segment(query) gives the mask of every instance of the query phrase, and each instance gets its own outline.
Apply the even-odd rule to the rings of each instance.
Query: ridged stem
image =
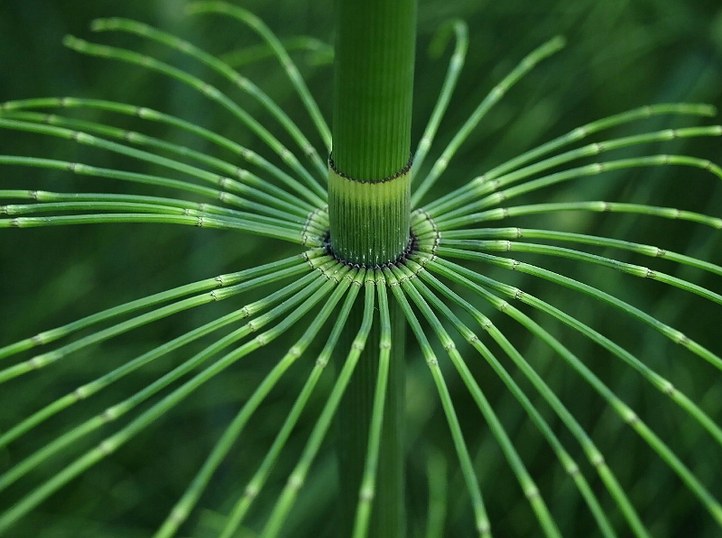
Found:
[[[335,75],[335,99],[333,111],[333,158],[339,171],[350,177],[375,181],[394,175],[407,164],[410,154],[410,140],[416,11],[415,0],[369,0],[362,2],[347,0],[338,0],[336,16],[337,28]]]
[[[329,212],[331,227],[330,245],[335,255],[346,261],[371,266],[395,260],[407,246],[409,229],[410,139],[415,40],[416,0],[354,2],[349,0],[338,0],[336,16],[337,28],[333,133],[333,149],[329,169]]]
[[[332,136],[333,148],[329,164],[329,214],[330,226],[329,249],[338,260],[371,268],[403,258],[410,243],[410,141],[416,14],[416,0],[370,0],[363,2],[352,0],[336,0],[337,32]],[[404,318],[396,304],[384,306],[389,322],[386,332],[376,323],[339,409],[337,446],[339,465],[341,524],[339,536],[365,536],[399,538],[405,537],[403,416],[404,408]],[[375,485],[362,488],[371,432],[374,398],[382,350],[379,341],[390,352],[388,385],[385,400]],[[363,306],[358,303],[343,340],[350,346],[359,320],[363,314]],[[373,497],[368,527],[362,523],[354,527],[354,519],[368,506],[369,496]],[[386,286],[379,271],[376,286]]]
[[[341,175],[332,166],[329,175],[329,206],[331,234],[331,247],[335,256],[340,259],[370,267],[396,260],[404,254],[409,240],[410,212],[410,169],[405,167],[398,176],[382,182],[360,182]]]
[[[339,466],[341,529],[339,536],[356,536],[353,531],[358,509],[364,496],[373,495],[370,522],[365,534],[370,538],[403,538],[406,533],[404,468],[403,413],[405,406],[405,365],[404,361],[405,323],[395,323],[403,314],[395,303],[388,304],[391,321],[391,341],[388,384],[384,410],[379,457],[375,486],[371,492],[362,490],[363,474],[365,470],[375,389],[378,377],[379,363],[379,344],[382,330],[376,320],[340,407],[337,426],[337,450]],[[364,312],[358,299],[357,304],[348,322],[349,334],[357,331]]]

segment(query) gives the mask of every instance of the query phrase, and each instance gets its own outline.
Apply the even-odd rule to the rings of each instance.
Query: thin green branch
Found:
[[[133,20],[117,18],[95,19],[91,25],[91,29],[96,32],[111,31],[120,31],[135,34],[163,44],[202,63],[234,84],[234,86],[251,96],[267,110],[284,128],[299,147],[303,153],[316,167],[321,177],[325,177],[326,165],[320,158],[318,153],[302,132],[283,110],[270,97],[251,81],[238,73],[223,61],[215,57],[189,42],[145,24]]]
[[[533,368],[498,328],[476,308],[428,272],[424,272],[420,276],[457,305],[467,311],[504,351],[559,417],[583,448],[587,458],[622,511],[635,535],[646,538],[648,534],[636,511],[612,471],[606,464],[602,453],[583,428],[558,397],[555,392]],[[495,370],[529,414],[555,450],[559,450],[558,455],[567,473],[572,477],[587,501],[601,530],[606,535],[613,532],[604,513],[599,508],[593,493],[589,491],[579,468],[554,438],[553,433],[548,431],[539,418],[534,418],[537,412],[524,393],[517,388],[512,388],[514,383],[500,364],[476,335],[472,333],[468,339],[474,348],[478,350]],[[460,267],[446,263],[434,263],[429,266],[431,270],[466,288],[475,295],[484,298],[502,312],[513,308],[484,288],[464,277]],[[536,331],[521,323],[533,333]]]
[[[5,113],[20,110],[43,108],[60,108],[64,109],[83,108],[108,111],[127,116],[136,117],[145,121],[158,123],[175,127],[184,132],[190,133],[221,148],[226,149],[249,164],[257,167],[269,174],[310,202],[315,207],[323,205],[325,197],[321,198],[310,190],[295,178],[283,171],[272,163],[255,152],[219,134],[183,119],[148,108],[105,100],[62,97],[64,98],[41,98],[11,101],[0,104],[0,116]],[[236,173],[231,175],[236,176],[243,181],[251,181],[253,185],[260,188],[269,183],[268,181],[253,182],[253,177],[247,175],[245,170],[239,168]]]
[[[247,10],[224,2],[194,2],[188,6],[187,12],[191,14],[214,13],[231,17],[247,25],[259,34],[272,49],[300,97],[309,114],[314,122],[326,148],[327,152],[331,152],[331,135],[330,130],[298,69],[281,42],[262,20]]]
[[[295,230],[291,228],[260,224],[253,220],[229,219],[211,216],[196,216],[132,213],[118,213],[110,214],[98,213],[92,214],[34,217],[18,217],[10,219],[0,219],[0,228],[25,228],[110,223],[131,223],[176,224],[204,228],[228,230],[236,230],[281,240],[296,244],[304,244],[299,229]]]
[[[627,213],[652,216],[672,220],[690,221],[708,226],[718,230],[722,229],[722,218],[672,207],[665,207],[641,204],[601,201],[578,201],[567,203],[545,203],[496,208],[473,214],[455,220],[453,224],[455,228],[477,225],[486,222],[536,214],[549,214],[557,212],[574,212],[572,211],[611,213]]]
[[[225,211],[221,208],[215,211],[196,210],[175,205],[128,201],[104,200],[89,201],[52,202],[45,203],[0,205],[0,214],[14,217],[5,227],[44,226],[48,224],[26,221],[26,216],[47,213],[56,213],[53,215],[37,217],[37,219],[52,219],[64,216],[63,213],[83,212],[86,216],[97,215],[129,214],[178,215],[195,218],[198,227],[205,227],[207,219],[216,219],[216,223],[206,227],[222,227],[219,223],[224,222],[229,226],[235,228],[248,225],[251,234],[257,225],[264,225],[277,230],[286,230],[291,236],[300,234],[300,224],[265,216],[241,212]],[[101,217],[96,223],[103,222]]]
[[[398,280],[389,269],[384,269],[384,276],[404,314],[408,323],[414,334],[423,354],[435,383],[437,390],[447,421],[470,498],[475,518],[475,529],[480,537],[491,538],[491,528],[478,482],[468,450],[451,397],[438,364],[438,360],[418,319],[412,309]]]
[[[563,182],[586,177],[592,177],[612,171],[643,167],[657,167],[673,165],[690,167],[708,171],[718,178],[722,180],[722,168],[708,160],[684,155],[676,155],[661,154],[648,156],[594,163],[547,175],[540,178],[527,181],[519,185],[502,190],[496,191],[497,186],[502,186],[506,183],[503,177],[488,184],[482,183],[478,195],[483,197],[477,201],[471,202],[456,209],[439,215],[434,215],[437,224],[443,223],[446,228],[456,227],[466,215],[487,207],[497,205],[519,195],[531,192]]]
[[[140,146],[158,149],[204,164],[213,169],[228,175],[223,183],[223,189],[230,192],[251,197],[264,202],[269,205],[278,205],[277,200],[282,200],[286,203],[280,206],[288,212],[293,212],[304,215],[314,209],[312,205],[299,197],[280,188],[250,172],[228,162],[184,146],[169,142],[134,131],[113,127],[105,124],[74,119],[51,114],[43,114],[28,112],[9,112],[2,115],[8,118],[64,127],[93,134],[98,134]],[[237,177],[240,181],[231,178]]]
[[[304,212],[297,204],[286,202],[255,189],[244,187],[228,177],[216,174],[170,159],[151,153],[113,142],[79,131],[29,122],[0,119],[0,128],[14,129],[71,139],[81,144],[97,147],[105,149],[190,175],[220,188],[216,189],[200,186],[188,181],[172,179],[160,176],[97,167],[77,162],[29,157],[0,155],[0,164],[39,167],[61,170],[76,174],[110,178],[165,187],[199,194],[238,207],[250,209],[283,219],[299,222],[303,222]],[[228,192],[224,189],[235,183],[247,194],[251,189],[255,196],[271,204],[257,203]],[[283,209],[276,209],[271,206],[276,206]]]
[[[365,291],[363,317],[361,325],[349,351],[347,358],[327,399],[320,416],[316,422],[301,457],[288,478],[287,483],[278,499],[262,533],[265,538],[275,538],[281,531],[289,512],[293,505],[300,490],[303,486],[311,466],[325,437],[365,345],[372,326],[375,303],[375,284],[366,270],[355,271],[354,285],[359,285],[363,282]]]
[[[369,429],[367,453],[364,462],[364,470],[360,487],[353,532],[353,538],[363,538],[367,536],[377,480],[379,457],[382,441],[382,431],[390,366],[392,341],[391,320],[385,282],[377,282],[376,288],[378,296],[380,319],[379,362]]]
[[[138,299],[107,309],[56,328],[44,331],[33,336],[5,346],[0,349],[0,360],[40,346],[46,345],[108,320],[122,316],[196,293],[204,292],[211,289],[227,287],[241,283],[245,281],[282,271],[291,268],[305,265],[305,259],[310,258],[314,259],[319,255],[319,251],[309,251],[301,256],[293,256],[241,271],[225,274],[184,285]]]
[[[0,476],[0,492],[49,458],[72,446],[76,441],[125,414],[184,375],[210,359],[220,351],[253,333],[316,291],[325,280],[312,273],[302,280],[302,285],[295,282],[272,294],[240,309],[240,319],[249,318],[281,301],[285,301],[269,312],[245,324],[240,328],[218,340],[138,392],[70,430],[15,465],[9,470]],[[307,289],[303,289],[303,284],[308,284]],[[163,350],[161,345],[155,352]]]
[[[310,36],[301,35],[281,39],[281,43],[288,53],[299,51],[306,54],[305,58],[308,65],[318,66],[332,63],[334,56],[334,48],[326,42]],[[222,54],[220,58],[234,69],[267,59],[275,57],[275,51],[266,43],[248,46]]]
[[[408,267],[392,269],[405,293],[410,297],[429,324],[476,404],[503,453],[518,481],[522,491],[529,502],[535,514],[545,536],[554,537],[561,537],[560,532],[543,499],[538,487],[526,468],[522,460],[489,401],[485,396],[459,352],[454,341],[445,329],[438,317],[433,311],[412,281],[413,274]]]
[[[8,190],[0,189],[0,199],[29,200],[36,202],[32,204],[9,204],[0,206],[0,215],[15,216],[66,208],[71,211],[73,206],[64,206],[60,204],[75,204],[79,208],[84,207],[88,209],[105,209],[122,206],[112,204],[125,204],[126,208],[132,207],[139,208],[156,208],[158,213],[182,214],[194,216],[216,215],[232,219],[236,218],[250,220],[255,220],[262,223],[279,225],[285,227],[297,228],[298,224],[291,224],[287,221],[218,206],[201,202],[192,202],[181,199],[155,196],[103,193],[65,193],[36,190]]]
[[[528,296],[523,292],[516,290],[514,296],[523,296],[525,302],[539,306],[567,325],[609,351],[635,370],[656,389],[669,398],[677,405],[684,410],[710,434],[721,448],[722,446],[722,429],[715,423],[713,419],[668,380],[624,349],[577,319],[532,296]]]
[[[722,266],[653,245],[639,243],[600,236],[542,229],[516,228],[490,228],[446,231],[443,239],[504,239],[508,240],[519,239],[538,239],[585,244],[599,247],[619,249],[650,257],[667,260],[683,265],[697,268],[722,277]]]
[[[217,88],[186,72],[151,57],[124,49],[91,43],[72,36],[66,36],[64,44],[75,51],[92,56],[116,60],[137,65],[150,70],[158,72],[175,79],[189,86],[227,110],[251,130],[289,166],[305,180],[309,187],[315,191],[317,195],[323,197],[324,191],[317,181],[300,162],[294,154],[289,150],[260,123],[240,107]]]
[[[486,174],[476,178],[468,183],[469,188],[463,194],[459,193],[455,202],[446,204],[444,211],[448,216],[465,213],[465,207],[474,207],[473,203],[462,204],[486,194],[498,191],[502,187],[519,182],[536,174],[582,158],[595,157],[606,152],[653,142],[660,142],[693,137],[713,137],[722,135],[722,126],[711,126],[671,129],[597,142],[563,153],[554,156],[492,179]],[[612,165],[617,161],[609,161]],[[602,167],[608,163],[600,163]],[[455,207],[459,208],[455,211],[451,211]],[[521,185],[531,183],[527,181]],[[671,164],[684,164],[680,162]]]
[[[722,305],[722,296],[704,287],[684,279],[672,276],[663,272],[646,267],[599,255],[592,254],[575,249],[525,242],[504,240],[449,239],[445,237],[443,244],[448,247],[485,252],[525,252],[569,259],[583,263],[593,264],[612,269],[640,278],[661,282],[665,284],[699,296],[712,302]]]
[[[279,295],[275,298],[270,296],[262,302],[253,303],[194,329],[159,346],[127,362],[121,366],[98,378],[79,386],[65,396],[58,399],[26,417],[23,421],[13,426],[0,436],[0,447],[4,447],[26,433],[69,407],[87,399],[136,370],[200,338],[208,335],[232,323],[236,323],[253,315],[283,297]],[[240,292],[252,289],[267,282],[252,282]],[[282,292],[287,295],[295,289],[286,287]],[[71,352],[65,348],[59,348],[58,352]]]
[[[458,258],[475,261],[485,262],[498,267],[531,275],[579,292],[603,303],[607,304],[636,319],[655,330],[674,343],[684,347],[692,353],[708,362],[722,372],[722,358],[678,330],[666,324],[654,317],[626,302],[595,287],[557,273],[520,261],[477,252],[448,248],[441,246],[438,250],[439,255],[451,258]]]
[[[98,415],[59,437],[2,476],[3,483],[9,480],[8,476],[14,480],[18,478],[18,469],[22,469],[23,474],[33,468],[32,463],[36,464],[73,442],[78,437],[86,434],[122,416],[154,391],[164,387],[210,358],[223,349],[248,335],[253,334],[276,318],[284,316],[277,324],[219,359],[184,383],[140,415],[126,426],[101,442],[94,448],[77,458],[59,472],[33,490],[0,516],[0,533],[4,531],[57,490],[101,460],[109,456],[141,431],[178,404],[199,387],[248,354],[266,345],[278,337],[291,327],[328,293],[336,283],[317,273],[312,273],[316,284],[305,287],[265,314],[258,317],[205,349],[133,396]]]
[[[718,524],[722,527],[722,505],[668,446],[644,424],[640,417],[627,405],[575,356],[537,324],[506,301],[482,292],[481,288],[474,287],[479,292],[498,309],[521,323],[557,351],[610,405],[623,421],[638,433],[659,456],[679,477],[702,503]],[[543,311],[559,315],[559,319],[565,319],[563,313],[517,288],[499,283],[456,264],[438,258],[437,263],[450,269],[450,273],[465,277],[496,290],[511,298],[535,305],[546,305]],[[586,328],[584,334],[600,343],[607,342],[617,349],[622,349],[600,336],[596,337],[593,330]],[[677,389],[670,385],[666,388],[668,395],[673,396]],[[699,420],[703,428],[709,425],[703,420]],[[697,414],[690,412],[690,416],[698,418]],[[475,259],[474,255],[468,258],[464,255],[465,259]],[[598,295],[603,294],[597,290]],[[571,316],[565,316],[571,320]]]
[[[435,138],[438,127],[444,116],[465,61],[468,47],[468,27],[463,21],[454,20],[443,26],[438,32],[442,36],[449,33],[450,29],[454,31],[455,43],[455,48],[450,58],[447,72],[439,96],[413,158],[414,165],[412,171],[412,182],[415,181]]]
[[[348,319],[353,305],[360,289],[359,285],[352,285],[349,290],[343,305],[334,324],[325,346],[317,358],[311,373],[282,426],[258,469],[246,486],[242,495],[236,503],[225,524],[220,538],[230,538],[234,536],[245,517],[252,504],[261,492],[272,469],[297,424],[299,418],[315,388],[320,377],[338,344],[339,338]]]
[[[129,331],[183,311],[227,298],[257,286],[298,275],[308,271],[308,265],[300,264],[270,274],[261,276],[242,283],[220,289],[216,289],[166,305],[95,332],[85,337],[54,350],[43,353],[10,367],[0,370],[0,383],[4,383],[11,379],[46,367],[87,346],[101,342]],[[297,280],[309,282],[316,273],[312,272]],[[247,308],[247,312],[252,313],[257,306]]]
[[[446,169],[450,161],[456,153],[458,149],[466,140],[486,114],[516,82],[527,74],[540,62],[562,48],[565,43],[563,37],[557,36],[540,46],[528,55],[505,77],[495,86],[472,113],[455,135],[441,155],[436,161],[428,175],[421,181],[411,200],[412,208],[416,207],[426,193]]]
[[[581,471],[579,466],[564,447],[547,422],[501,363],[475,332],[463,323],[453,311],[419,279],[414,279],[413,284],[429,303],[444,315],[471,346],[475,348],[487,362],[524,409],[551,447],[565,471],[575,483],[580,493],[587,503],[602,534],[607,537],[616,536],[607,517],[602,509],[596,496]],[[591,442],[581,427],[574,419],[549,387],[491,321],[469,303],[459,296],[428,272],[420,273],[422,279],[428,281],[446,297],[468,312],[483,329],[488,332],[515,364],[519,365],[522,370],[546,400],[575,434],[587,452],[595,455],[600,452]],[[621,496],[617,501],[626,508],[632,506],[615,480],[609,493],[621,492]]]
[[[520,155],[491,169],[483,175],[487,182],[510,173],[536,159],[573,143],[584,139],[595,133],[642,119],[652,118],[662,115],[685,115],[711,117],[715,115],[716,111],[714,107],[704,104],[673,103],[665,104],[649,105],[597,120],[574,129],[569,132]],[[461,195],[474,188],[473,181],[461,187],[450,192],[426,205],[427,210],[435,212],[444,212],[448,210],[450,203],[454,203]]]
[[[295,342],[258,385],[255,391],[246,401],[206,458],[196,475],[154,536],[158,538],[168,538],[176,534],[179,528],[189,515],[214,474],[238,439],[248,422],[266,397],[286,372],[303,354],[321,330],[338,303],[351,284],[351,280],[343,277],[348,273],[348,268],[342,267],[335,276],[340,281],[336,286],[332,280],[327,283],[327,288],[335,288],[320,310],[301,337]],[[325,295],[327,291],[322,288],[317,293]]]

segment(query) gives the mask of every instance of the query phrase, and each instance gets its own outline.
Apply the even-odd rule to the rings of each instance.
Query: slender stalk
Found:
[[[335,90],[332,135],[333,149],[329,164],[329,206],[330,238],[328,246],[337,259],[371,269],[402,258],[407,254],[410,232],[410,209],[411,153],[410,138],[416,15],[416,0],[355,2],[351,0],[339,0],[336,5],[337,37],[335,59]],[[371,329],[370,341],[381,345],[366,346],[340,405],[337,423],[342,526],[339,535],[352,536],[356,521],[355,536],[404,537],[405,531],[403,449],[404,369],[404,345],[405,323],[403,313],[396,304],[386,305],[386,293],[379,291],[382,321]],[[380,369],[388,368],[388,383],[385,398],[376,392]],[[357,327],[364,313],[364,305],[357,300],[349,327]],[[368,271],[367,280],[375,273],[377,287],[387,285],[380,271]],[[349,332],[342,337],[350,346],[355,334]],[[371,431],[379,447],[369,446]],[[343,370],[345,356],[339,356],[339,369]]]

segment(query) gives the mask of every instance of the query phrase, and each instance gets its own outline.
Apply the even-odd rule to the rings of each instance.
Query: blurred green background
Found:
[[[470,25],[470,47],[465,69],[431,155],[435,157],[489,89],[531,49],[556,34],[566,35],[568,46],[520,82],[487,117],[458,155],[437,188],[440,193],[533,146],[589,121],[650,103],[682,101],[710,103],[722,108],[722,6],[716,1],[645,0],[504,2],[436,0],[420,2],[415,104],[414,141],[419,138],[441,85],[449,50],[440,54],[435,32],[450,18],[460,17]],[[282,244],[232,233],[164,226],[103,226],[0,231],[0,345],[112,305],[180,284],[255,265],[297,250]],[[220,84],[219,79],[180,55],[125,35],[92,35],[88,23],[98,16],[126,16],[159,26],[219,54],[258,44],[257,36],[242,26],[216,17],[184,18],[185,0],[0,1],[0,100],[65,95],[112,99],[155,108],[207,126],[269,156],[268,152],[220,109],[179,84],[131,66],[81,56],[60,45],[65,34],[146,51]],[[203,455],[235,408],[234,402],[260,379],[265,367],[254,363],[247,372],[222,379],[161,425],[163,436],[144,436],[117,459],[100,466],[66,496],[57,496],[20,530],[38,536],[146,536],[182,490]],[[554,358],[522,333],[513,341],[536,358],[547,378],[604,448],[650,524],[662,537],[693,529],[695,536],[715,536],[678,481],[635,439],[601,409],[596,395],[579,393],[574,375],[554,367]],[[524,199],[561,201],[607,199],[680,207],[722,217],[722,190],[710,175],[694,170],[671,168],[613,175],[602,181],[580,181]],[[93,348],[68,365],[12,386],[14,406],[0,410],[0,428],[13,423],[39,401],[49,401],[108,367],[223,311],[210,308]],[[566,293],[529,280],[524,288],[549,298],[642,356],[653,358],[655,366],[691,392],[712,416],[720,417],[720,394],[710,370],[694,360],[676,361],[671,344]],[[719,352],[719,308],[685,295],[603,271],[554,261],[546,264],[626,297]],[[576,215],[517,222],[522,225],[588,232],[656,244],[722,264],[720,237],[698,226],[622,217]],[[533,471],[540,472],[542,487],[554,492],[549,504],[569,517],[562,526],[569,535],[584,536],[591,523],[574,519],[582,504],[559,470],[547,474],[549,454],[540,449],[540,438],[496,383],[485,385]],[[674,410],[659,406],[659,396],[607,363],[610,359],[590,344],[568,337],[578,352],[663,435],[682,438],[676,450],[705,453],[697,432],[685,437]],[[309,35],[332,44],[331,2],[253,0],[242,2],[282,37]],[[528,508],[499,455],[483,443],[478,469],[503,478],[483,489],[497,492],[488,509],[503,536],[535,536]],[[38,136],[0,131],[0,153],[49,157],[147,171],[146,167],[106,153]],[[124,192],[151,191],[41,170],[2,167],[0,187]],[[225,508],[223,492],[238,484],[234,473],[263,450],[289,403],[281,398],[268,404],[264,421],[251,432],[241,456],[225,470],[207,505]],[[282,104],[291,117],[318,143],[311,122],[273,59],[261,59],[243,67],[243,72]],[[442,421],[425,421],[439,412],[426,399],[413,396],[431,389],[422,367],[411,372],[410,408],[419,427],[418,447],[448,450],[450,442]],[[294,56],[328,119],[331,108],[331,67],[326,56],[296,52]],[[419,533],[425,516],[424,465],[420,455],[410,456],[410,531]],[[294,523],[298,537],[332,510],[331,490],[319,488],[301,505]],[[646,147],[644,152],[688,153],[722,163],[719,138]],[[449,501],[449,536],[467,536],[468,508],[463,496]],[[628,127],[611,133],[620,136],[653,128],[695,123],[671,118]],[[149,125],[148,132],[229,157],[189,137]],[[143,130],[144,124],[94,111],[79,116]],[[712,452],[692,468],[702,476],[719,471],[720,455]],[[196,535],[213,535],[215,515],[209,511],[198,515]],[[468,398],[460,397],[460,415],[473,440],[476,415],[465,411]],[[720,280],[691,273],[695,281],[721,293]],[[63,429],[63,423],[27,442],[32,447]],[[455,492],[461,484],[453,458],[448,466]],[[317,485],[330,481],[331,464],[320,468]],[[230,93],[253,112],[258,109],[246,96]],[[0,468],[13,456],[0,450]],[[333,536],[333,520],[329,518],[324,535]],[[157,480],[157,467],[171,469]],[[70,516],[68,506],[84,508]],[[123,394],[124,385],[106,399]],[[641,153],[640,147],[619,155]],[[568,334],[551,323],[550,330]]]

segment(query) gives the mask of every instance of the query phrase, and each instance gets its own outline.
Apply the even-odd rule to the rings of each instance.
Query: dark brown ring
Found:
[[[337,169],[331,154],[328,159],[328,166],[334,173],[343,178],[354,182],[375,184],[388,182],[408,174],[411,169],[413,162],[413,155],[410,155],[406,165],[393,174],[379,180],[354,178]]]

